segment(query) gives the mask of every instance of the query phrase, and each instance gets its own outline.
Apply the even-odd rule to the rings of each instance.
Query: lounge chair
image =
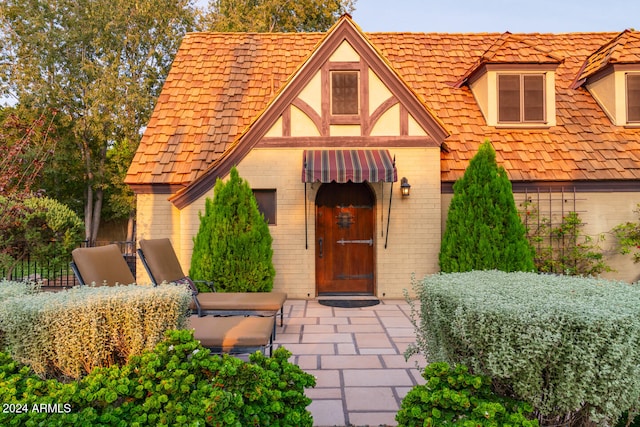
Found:
[[[71,267],[78,280],[81,285],[85,285],[94,283],[97,286],[113,286],[117,284],[128,285],[137,282],[122,255],[120,250],[116,244],[109,244],[111,245],[87,248],[77,248],[72,251],[72,258]]]
[[[219,317],[192,315],[188,317],[188,328],[194,330],[194,337],[206,348],[215,353],[247,354],[260,349],[264,353],[270,355],[273,343],[275,327],[275,317],[249,317],[241,316]],[[136,281],[117,245],[113,244],[108,246],[75,249],[72,253],[73,260],[71,264],[73,271],[81,285],[90,284],[113,286],[117,284],[131,284]]]
[[[283,306],[288,294],[281,292],[215,292],[215,287],[209,282],[208,286],[213,292],[199,292],[191,279],[184,274],[169,238],[159,239],[140,240],[138,254],[149,275],[152,282],[157,285],[164,282],[171,283],[189,283],[192,287],[194,294],[192,309],[200,315],[235,315],[274,316],[279,312],[281,321],[279,325],[283,326]]]

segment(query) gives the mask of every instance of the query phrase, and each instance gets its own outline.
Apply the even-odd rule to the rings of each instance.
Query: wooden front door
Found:
[[[374,238],[375,198],[373,192],[366,183],[356,184],[349,182],[344,184],[332,183],[323,184],[318,191],[316,198],[316,282],[318,295],[327,294],[363,294],[374,295],[374,254],[375,242]]]

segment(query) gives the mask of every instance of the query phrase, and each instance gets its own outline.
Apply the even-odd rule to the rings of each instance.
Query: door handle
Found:
[[[319,238],[319,258],[322,258],[323,256],[323,238]]]

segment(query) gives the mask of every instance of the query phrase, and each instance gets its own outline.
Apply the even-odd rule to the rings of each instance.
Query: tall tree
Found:
[[[41,190],[40,181],[40,176],[44,167],[53,157],[58,139],[55,122],[57,111],[44,111],[39,114],[34,115],[35,111],[28,111],[26,116],[18,109],[14,107],[2,107],[0,111],[0,195],[27,194]]]
[[[213,281],[217,290],[224,292],[255,292],[272,290],[275,271],[272,261],[272,240],[267,222],[258,208],[257,202],[248,183],[241,178],[234,166],[226,183],[219,179],[214,188],[214,198],[206,200],[204,215],[200,215],[200,225],[198,233],[194,239],[194,247],[189,274],[194,280]]]
[[[446,272],[462,272],[475,270],[530,271],[534,270],[533,251],[526,237],[526,230],[518,214],[513,196],[511,184],[503,167],[497,165],[495,152],[490,142],[486,141],[471,160],[464,176],[453,185],[454,193],[449,209],[439,257],[441,271]]]
[[[147,122],[182,36],[193,27],[195,16],[192,0],[116,0],[107,2],[98,0],[4,0],[0,5],[0,38],[4,46],[0,51],[0,76],[3,80],[3,88],[11,91],[23,105],[36,109],[47,107],[54,108],[69,121],[77,154],[83,163],[85,186],[84,209],[86,238],[91,242],[95,241],[99,225],[105,191],[108,181],[108,153],[120,140],[137,145],[143,127]],[[120,161],[127,161],[119,156],[114,156]]]
[[[326,31],[343,13],[352,13],[357,0],[210,0],[202,21],[203,29],[207,31],[238,32],[319,32]]]

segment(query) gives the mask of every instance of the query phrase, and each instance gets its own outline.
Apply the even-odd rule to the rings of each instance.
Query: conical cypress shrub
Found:
[[[470,162],[464,176],[453,185],[454,193],[449,209],[439,257],[441,272],[458,272],[495,269],[508,272],[515,271],[534,271],[533,251],[526,237],[526,231],[518,214],[513,196],[511,184],[503,167],[497,165],[495,152],[490,142],[485,141]]]
[[[214,188],[214,198],[206,200],[204,215],[200,214],[200,228],[194,240],[194,247],[189,274],[192,279],[212,281],[219,292],[259,292],[272,290],[275,271],[272,261],[272,240],[267,223],[259,209],[253,193],[247,182],[242,180],[234,166],[230,173],[230,179],[226,183],[219,179]]]

